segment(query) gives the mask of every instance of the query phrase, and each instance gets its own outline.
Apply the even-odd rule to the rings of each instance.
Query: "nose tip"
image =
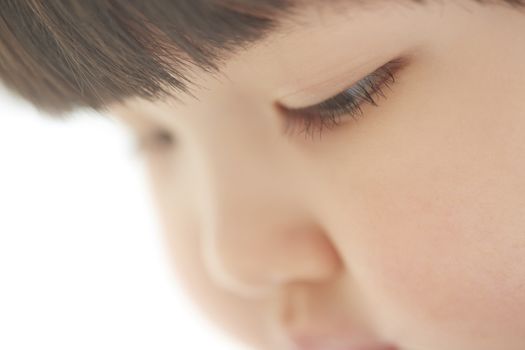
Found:
[[[252,229],[239,231],[239,227],[232,227],[227,230],[217,230],[205,240],[204,251],[205,260],[210,274],[217,284],[226,289],[247,296],[257,296],[268,293],[285,284],[297,282],[320,282],[333,279],[341,267],[341,260],[333,245],[325,234],[314,225],[307,226],[302,225],[292,229],[285,225],[271,225],[267,222],[258,226],[253,225]]]

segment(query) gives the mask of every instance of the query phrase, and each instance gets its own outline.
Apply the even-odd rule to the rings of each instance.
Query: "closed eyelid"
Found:
[[[341,92],[316,104],[298,108],[289,108],[284,106],[280,106],[281,112],[285,117],[284,130],[285,135],[295,134],[297,130],[306,137],[313,136],[317,133],[321,136],[323,129],[332,129],[346,121],[352,119],[357,121],[365,115],[363,107],[367,104],[374,106],[380,106],[376,101],[378,97],[387,98],[385,88],[389,89],[396,81],[395,75],[408,63],[407,59],[401,58],[397,58],[387,62],[352,85]]]
[[[360,77],[358,72],[363,69],[356,67],[352,71],[343,73],[337,73],[332,77],[313,84],[309,84],[307,87],[282,94],[282,96],[276,99],[280,105],[290,110],[303,108],[321,103],[334,96],[334,90],[341,91],[348,87],[349,82],[353,84],[357,83],[361,77]]]
[[[366,95],[361,97],[368,100],[373,104],[374,103],[369,96],[366,96],[367,92],[361,89],[362,85],[366,82],[369,83],[374,80],[379,84],[389,80],[393,83],[395,80],[394,74],[407,64],[407,60],[403,58],[397,58],[388,62],[377,69],[344,89],[340,92],[317,103],[308,105],[303,107],[288,107],[280,103],[281,108],[287,112],[297,114],[295,113],[309,114],[318,112],[318,111],[330,106],[336,106],[343,103],[347,98],[348,95],[354,95],[357,93],[363,93]]]

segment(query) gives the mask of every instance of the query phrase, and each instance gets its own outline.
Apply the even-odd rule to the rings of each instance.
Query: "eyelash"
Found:
[[[290,134],[297,131],[300,128],[299,134],[304,133],[306,139],[309,135],[312,139],[316,131],[321,136],[324,129],[332,129],[342,123],[345,116],[358,120],[363,116],[362,106],[367,103],[373,106],[378,106],[377,97],[387,98],[384,92],[385,87],[389,89],[396,81],[395,74],[406,64],[402,59],[397,59],[389,62],[344,91],[316,105],[302,108],[290,109],[283,107],[285,115],[285,134]]]

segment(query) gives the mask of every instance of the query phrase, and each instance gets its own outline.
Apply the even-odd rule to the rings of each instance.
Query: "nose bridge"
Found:
[[[212,278],[225,288],[241,293],[256,294],[294,280],[317,280],[327,278],[337,269],[340,262],[338,256],[327,235],[317,224],[312,214],[308,212],[306,201],[302,200],[300,192],[296,191],[292,182],[286,179],[294,178],[289,169],[278,162],[279,157],[263,152],[244,149],[214,158],[207,163],[205,194],[202,217],[203,223],[202,239],[204,259]]]

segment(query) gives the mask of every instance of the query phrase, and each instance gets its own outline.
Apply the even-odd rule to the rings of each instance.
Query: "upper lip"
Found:
[[[351,337],[344,335],[325,336],[297,335],[290,338],[293,350],[397,350],[397,348],[393,345],[380,342],[374,340]]]
[[[368,323],[367,319],[356,313],[354,317],[350,317],[340,305],[330,304],[326,305],[327,297],[320,301],[309,294],[311,290],[301,289],[298,284],[296,289],[290,289],[283,302],[289,301],[280,310],[281,314],[274,330],[277,341],[283,345],[285,349],[296,350],[399,350],[398,346],[380,339],[374,330],[373,325]]]
[[[301,322],[288,324],[282,329],[285,342],[289,344],[285,348],[292,350],[399,350],[398,346],[388,343],[377,338],[370,329],[363,328],[352,322],[337,322],[332,319],[330,323],[325,319],[318,317],[315,322],[311,320]]]

